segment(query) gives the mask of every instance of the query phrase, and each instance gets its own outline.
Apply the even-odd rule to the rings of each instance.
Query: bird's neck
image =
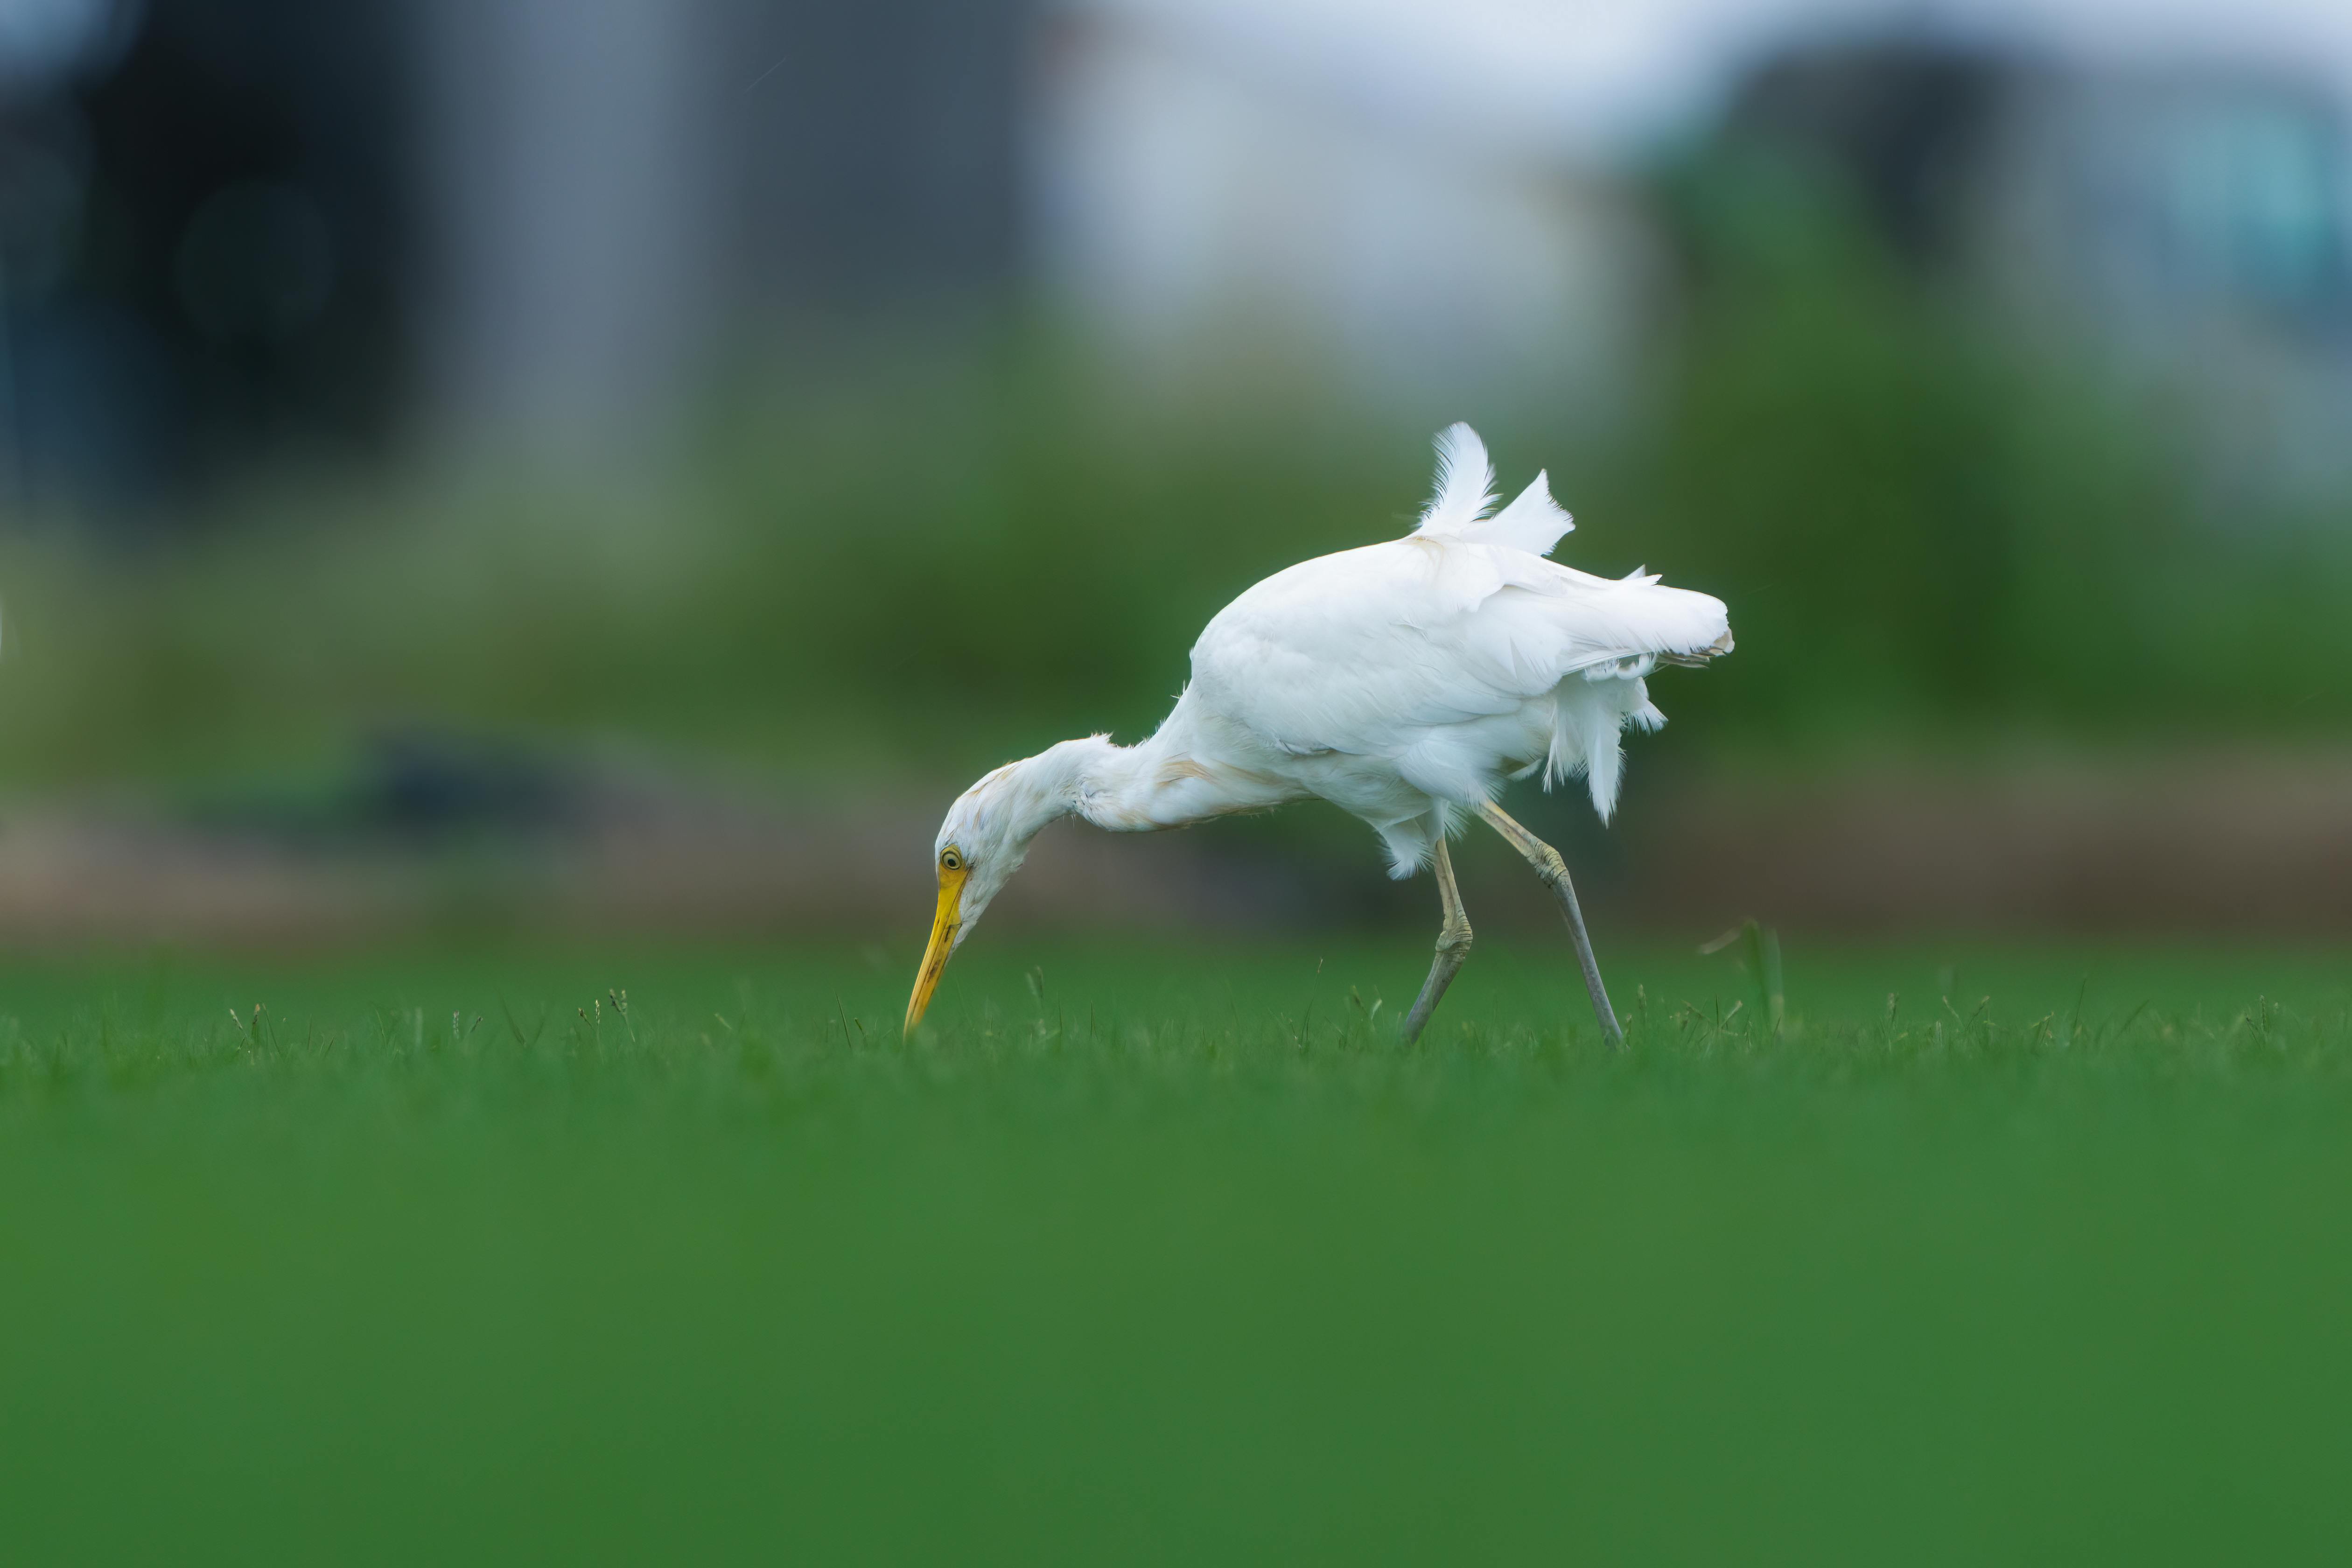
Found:
[[[1184,727],[1173,722],[1138,745],[1122,747],[1099,735],[1065,742],[1010,767],[1016,794],[1026,804],[1024,840],[1060,816],[1074,816],[1110,831],[1144,831],[1188,825],[1234,808],[1230,805],[1207,799],[1202,786],[1212,779],[1211,769],[1186,745]]]
[[[1108,736],[1091,736],[1049,747],[1006,770],[1020,802],[1024,843],[1052,820],[1076,815],[1112,832],[1151,832],[1159,827],[1183,827],[1239,811],[1263,811],[1302,795],[1297,786],[1234,756],[1181,704],[1150,739],[1136,745],[1113,745]]]
[[[1109,826],[1132,813],[1145,787],[1145,752],[1150,745],[1122,747],[1099,735],[1063,742],[1028,759],[1011,764],[1008,781],[1023,805],[1019,828],[1024,840],[1055,819],[1076,816],[1099,826]]]

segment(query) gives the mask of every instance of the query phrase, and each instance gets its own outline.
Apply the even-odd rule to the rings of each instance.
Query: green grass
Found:
[[[289,965],[17,959],[0,970],[0,1489],[10,1562],[2336,1562],[2352,1543],[2352,983],[2338,953],[1790,949],[1787,1027],[1776,1040],[1729,957],[1607,954],[1635,1047],[1613,1060],[1595,1044],[1563,949],[1482,947],[1419,1050],[1388,1032],[1423,962],[1419,942],[1165,952],[1046,945],[996,930],[956,963],[925,1036],[896,1038],[912,952],[429,953]]]

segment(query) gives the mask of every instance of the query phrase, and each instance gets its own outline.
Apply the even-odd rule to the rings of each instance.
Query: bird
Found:
[[[1598,1023],[1612,1046],[1623,1045],[1565,860],[1496,804],[1505,784],[1539,775],[1546,789],[1580,775],[1603,824],[1613,815],[1622,775],[1621,732],[1663,725],[1646,682],[1659,666],[1703,666],[1734,647],[1726,605],[1706,594],[1667,586],[1644,568],[1612,580],[1548,559],[1574,521],[1552,498],[1545,472],[1499,509],[1486,447],[1466,423],[1438,435],[1435,489],[1410,534],[1302,562],[1256,583],[1212,618],[1191,650],[1191,679],[1150,737],[1122,747],[1102,733],[1064,742],[982,775],[948,810],[934,843],[937,907],[903,1025],[913,1035],[950,962],[1046,826],[1068,816],[1118,833],[1166,830],[1310,798],[1331,803],[1373,829],[1398,879],[1432,868],[1442,905],[1435,960],[1400,1034],[1415,1041],[1470,952],[1471,934],[1447,845],[1473,818],[1484,821],[1529,863],[1559,903]]]

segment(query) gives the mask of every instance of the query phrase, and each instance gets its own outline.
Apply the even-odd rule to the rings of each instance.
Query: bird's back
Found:
[[[1507,545],[1421,534],[1304,562],[1255,584],[1213,618],[1194,647],[1192,699],[1289,756],[1328,754],[1381,761],[1423,794],[1460,801],[1488,796],[1504,773],[1541,764],[1554,776],[1586,770],[1604,816],[1614,804],[1617,731],[1624,721],[1660,722],[1642,682],[1659,659],[1698,660],[1729,647],[1727,615],[1717,599],[1661,585],[1654,577],[1599,579]]]

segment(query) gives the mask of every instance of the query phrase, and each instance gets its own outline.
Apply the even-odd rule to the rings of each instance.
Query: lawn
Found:
[[[2341,1562],[2352,1542],[2352,964],[2332,952],[1790,947],[1784,1026],[1731,953],[1605,952],[1633,1048],[1614,1059],[1597,1044],[1563,945],[1482,945],[1422,1047],[1400,1048],[1391,1026],[1426,958],[1418,940],[1230,949],[1053,945],[992,929],[953,967],[924,1035],[897,1037],[913,951],[440,950],[289,963],[19,957],[0,967],[0,1532],[9,1562],[1988,1563]]]

